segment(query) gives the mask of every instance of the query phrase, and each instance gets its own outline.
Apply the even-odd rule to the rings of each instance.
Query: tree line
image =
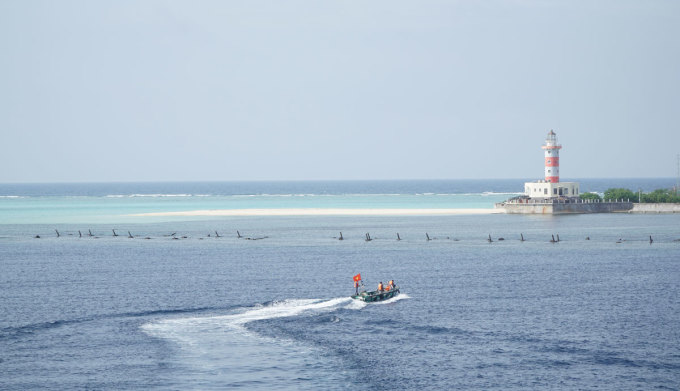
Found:
[[[680,203],[680,197],[674,189],[658,189],[648,193],[641,192],[641,193],[631,191],[630,189],[620,188],[610,188],[605,191],[603,197],[596,193],[587,192],[580,195],[580,198],[584,200],[629,200],[633,202],[650,203]]]

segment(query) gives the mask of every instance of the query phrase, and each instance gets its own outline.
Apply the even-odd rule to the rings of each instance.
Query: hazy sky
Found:
[[[0,0],[0,182],[227,180],[498,178],[543,178],[543,152],[540,147],[548,130],[554,128],[562,145],[561,177],[675,177],[680,146],[680,1],[534,1],[530,0],[482,1],[327,1],[167,1],[61,1]]]

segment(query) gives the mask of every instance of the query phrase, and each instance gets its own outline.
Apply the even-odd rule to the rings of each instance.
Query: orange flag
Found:
[[[361,280],[361,276],[362,275],[358,274],[354,276],[353,279],[356,282]]]

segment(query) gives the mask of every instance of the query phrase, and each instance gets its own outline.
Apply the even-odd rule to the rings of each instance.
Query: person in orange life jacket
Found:
[[[384,290],[383,284],[382,281],[381,281],[378,286],[378,291],[381,292]]]
[[[389,288],[391,289],[395,289],[396,287],[395,282],[394,284],[394,280],[390,280],[389,284],[388,285]]]

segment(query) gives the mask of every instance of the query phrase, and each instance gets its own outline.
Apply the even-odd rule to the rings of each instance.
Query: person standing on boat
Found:
[[[395,289],[396,285],[395,286],[394,280],[390,280],[389,284],[388,284],[391,290]]]
[[[378,286],[378,291],[381,292],[384,290],[383,283],[382,281],[381,281]]]
[[[360,273],[354,276],[353,277],[354,284],[356,295],[360,294],[358,292],[359,285],[361,283],[362,285],[361,279],[361,275]]]

